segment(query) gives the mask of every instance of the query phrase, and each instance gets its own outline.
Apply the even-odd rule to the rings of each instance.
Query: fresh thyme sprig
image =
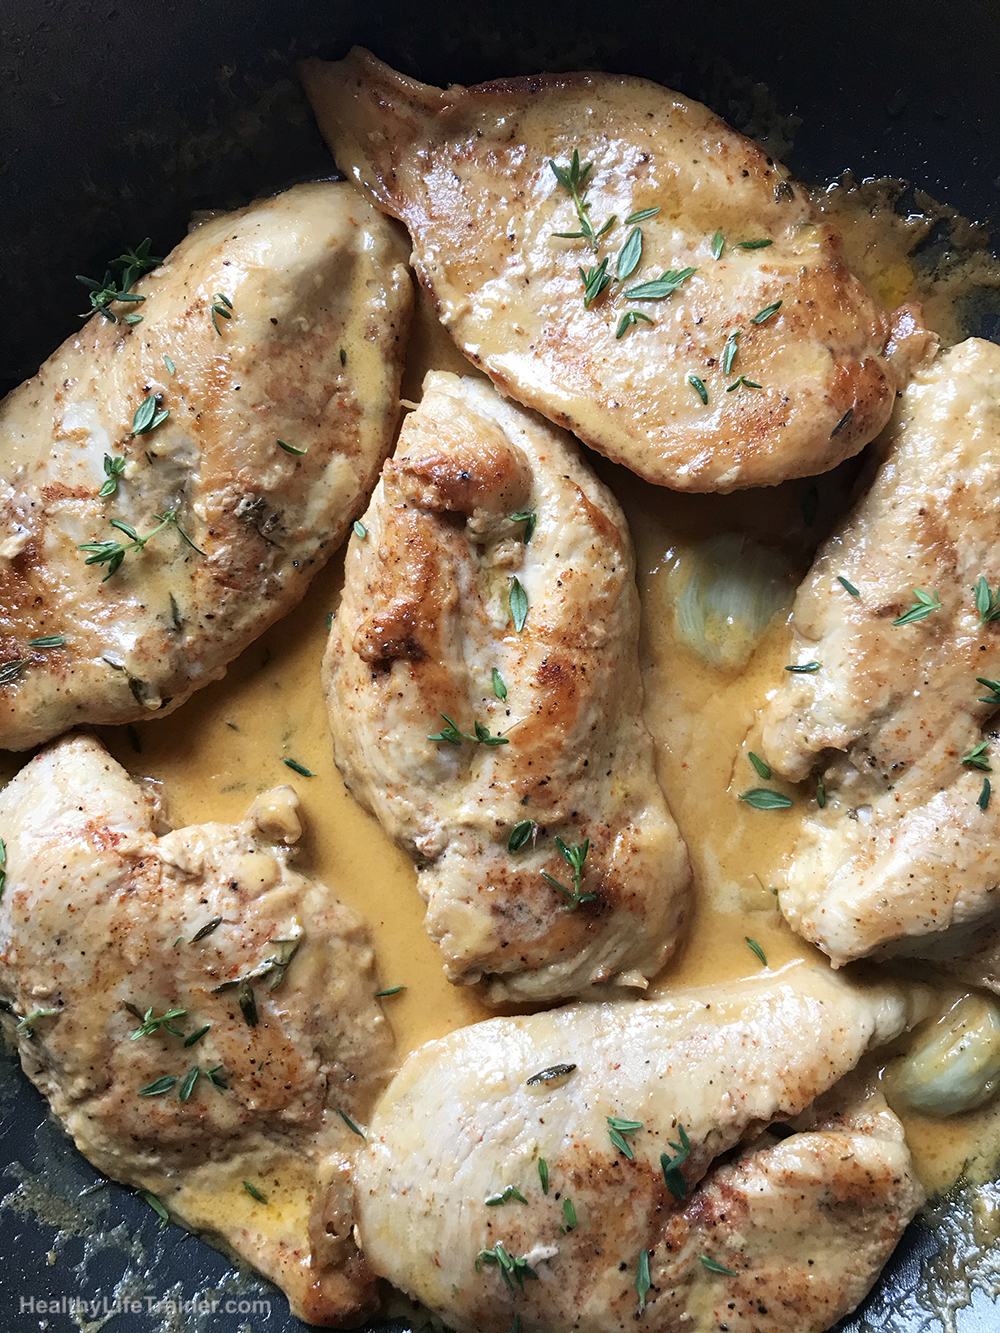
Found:
[[[90,308],[80,317],[87,318],[98,311],[112,323],[118,323],[118,317],[110,308],[115,302],[130,303],[140,303],[145,301],[146,297],[131,292],[131,288],[139,278],[162,263],[162,258],[150,255],[151,240],[147,237],[140,245],[111,261],[105,273],[103,280],[99,282],[83,275],[77,275],[77,280],[88,289]],[[125,321],[131,323],[137,322],[141,317],[127,314]],[[116,267],[120,270],[117,278],[113,271]]]
[[[698,270],[694,266],[678,270],[665,270],[660,277],[627,290],[624,295],[629,299],[638,300],[652,300],[668,298],[675,291],[692,275]]]
[[[987,580],[981,574],[974,589],[975,604],[979,617],[979,626],[983,626],[988,622],[1000,620],[1000,585],[995,593],[991,593]]]
[[[489,746],[496,746],[510,743],[507,737],[493,736],[485,726],[477,720],[474,723],[474,734],[467,733],[460,730],[452,718],[442,712],[441,716],[445,719],[447,726],[437,733],[428,735],[428,739],[436,741],[442,741],[459,747],[464,740]]]
[[[987,740],[978,744],[967,754],[962,757],[960,762],[966,766],[986,772],[991,771],[991,766],[986,755],[991,743]]]
[[[584,289],[584,308],[588,310],[599,295],[611,284],[612,278],[608,270],[609,256],[605,256],[598,265],[585,269],[581,265],[578,270]]]
[[[141,551],[149,541],[168,526],[174,526],[186,544],[203,556],[205,552],[198,547],[180,525],[176,509],[169,509],[153,516],[158,520],[158,526],[141,538],[132,526],[114,519],[110,519],[110,524],[130,538],[129,542],[107,541],[78,544],[77,550],[89,552],[85,565],[108,563],[108,572],[102,581],[107,581],[117,572],[127,555],[134,551]]]
[[[211,306],[211,314],[213,325],[217,333],[221,336],[222,330],[217,322],[219,317],[229,320],[232,318],[233,303],[226,295],[217,291],[213,296],[213,302]]]
[[[105,498],[117,494],[120,479],[127,464],[128,459],[124,456],[113,457],[108,455],[104,455],[103,462],[103,468],[106,479],[102,484],[98,492],[99,498]]]
[[[555,840],[561,856],[573,872],[573,889],[570,890],[546,872],[540,872],[547,881],[568,899],[568,909],[574,909],[583,903],[594,900],[597,895],[593,893],[581,894],[581,887],[583,868],[589,848],[589,838],[585,838],[582,845],[567,845],[558,835]]]
[[[624,1136],[631,1136],[643,1127],[643,1122],[611,1116],[605,1118],[609,1128],[609,1136],[614,1147],[630,1160],[634,1160],[634,1151]]]
[[[513,1185],[507,1185],[499,1192],[487,1197],[485,1201],[486,1206],[491,1207],[495,1207],[503,1205],[513,1199],[526,1204],[527,1200],[523,1194]]]
[[[924,619],[934,611],[941,609],[941,603],[937,592],[929,593],[925,590],[914,587],[913,592],[915,600],[908,610],[892,621],[892,625],[897,626],[903,626]]]
[[[581,163],[578,149],[574,151],[569,165],[559,165],[553,160],[549,161],[558,182],[571,193],[579,223],[580,231],[564,233],[553,233],[558,237],[566,239],[587,239],[596,254],[599,240],[615,224],[616,216],[612,215],[599,230],[595,231],[589,217],[590,204],[583,199],[582,195],[593,166],[593,162]]]
[[[476,1272],[481,1272],[483,1264],[497,1265],[504,1283],[513,1296],[515,1281],[519,1290],[523,1292],[525,1278],[537,1279],[537,1274],[528,1264],[526,1256],[516,1257],[509,1255],[502,1243],[498,1241],[492,1249],[481,1250],[475,1260]]]
[[[34,1010],[18,1022],[16,1026],[16,1034],[30,1039],[34,1037],[34,1024],[40,1019],[59,1015],[61,1010],[52,1008]]]
[[[162,1028],[174,1036],[183,1037],[184,1035],[174,1024],[173,1020],[184,1016],[188,1011],[184,1008],[169,1009],[159,1016],[154,1015],[154,1010],[151,1005],[142,1016],[133,1005],[126,1005],[128,1011],[141,1019],[141,1026],[131,1034],[131,1039],[135,1040],[156,1033]]]

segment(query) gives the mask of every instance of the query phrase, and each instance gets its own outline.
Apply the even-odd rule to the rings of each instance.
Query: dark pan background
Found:
[[[75,328],[86,297],[74,274],[102,275],[106,259],[148,234],[161,255],[181,237],[192,209],[233,207],[301,180],[329,174],[332,166],[294,80],[293,59],[311,53],[337,58],[359,41],[400,69],[432,82],[465,82],[544,69],[594,68],[648,76],[704,101],[740,128],[761,135],[777,114],[800,118],[786,161],[804,179],[824,183],[849,168],[858,176],[902,176],[980,222],[1000,218],[1000,5],[995,0],[819,3],[679,3],[618,0],[390,3],[385,0],[162,0],[3,0],[0,99],[2,271],[0,275],[0,376],[3,391],[25,378]],[[109,1333],[287,1333],[305,1327],[290,1317],[283,1298],[174,1226],[161,1232],[148,1206],[115,1185],[82,1193],[101,1179],[70,1147],[8,1055],[0,1058],[0,1333],[88,1328],[82,1317],[22,1311],[22,1297],[189,1298],[210,1288],[221,1300],[271,1299],[270,1313],[120,1314],[106,1322]],[[941,1326],[915,1314],[906,1296],[938,1241],[915,1226],[861,1316],[844,1325],[853,1332],[922,1333]],[[978,1298],[956,1317],[958,1333],[998,1333],[1000,1309]],[[977,332],[998,339],[997,316],[985,315]],[[36,1208],[18,1206],[27,1184]],[[139,1284],[122,1276],[137,1269],[148,1276]],[[105,1236],[98,1246],[84,1239],[95,1228]]]

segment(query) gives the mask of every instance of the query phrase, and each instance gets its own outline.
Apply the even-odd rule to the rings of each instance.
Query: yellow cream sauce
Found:
[[[788,614],[777,615],[750,660],[737,670],[712,666],[681,643],[673,620],[673,590],[693,565],[695,544],[714,534],[738,531],[779,545],[790,563],[790,590],[808,567],[813,548],[835,517],[844,488],[835,475],[819,484],[819,516],[806,533],[800,515],[807,481],[725,497],[680,495],[650,486],[598,458],[594,463],[626,509],[635,544],[642,606],[642,654],[647,720],[656,742],[660,778],[695,865],[694,908],[685,943],[649,992],[757,974],[764,966],[746,941],[756,941],[772,969],[798,958],[823,968],[827,961],[785,926],[771,888],[813,792],[809,791],[789,810],[759,811],[737,801],[737,794],[759,781],[745,755],[745,737],[788,657]],[[101,732],[111,752],[134,774],[160,783],[169,818],[176,826],[208,820],[239,820],[258,792],[291,781],[302,799],[306,824],[298,863],[369,919],[383,986],[407,988],[384,1001],[402,1056],[422,1043],[491,1014],[472,989],[454,987],[444,980],[437,948],[426,938],[412,864],[349,795],[335,769],[319,677],[329,615],[337,606],[342,564],[338,558],[314,580],[303,603],[239,657],[223,680],[205,688],[171,717]],[[929,321],[950,342],[962,335],[956,310],[970,285],[996,284],[997,274],[976,251],[962,278],[956,265],[940,280],[914,267],[909,253],[933,223],[927,218],[899,219],[887,206],[892,187],[844,188],[827,193],[822,205],[844,233],[848,262],[890,306],[906,299],[924,299]],[[1000,1112],[989,1109],[947,1121],[904,1116],[920,1175],[930,1190],[946,1189],[961,1173],[985,1181],[1000,1158]],[[426,299],[419,299],[403,398],[418,401],[423,373],[430,368],[475,373],[443,334]],[[273,1217],[276,1230],[304,1216],[304,1186],[287,1179],[282,1206]],[[214,1191],[191,1181],[186,1207],[210,1226]],[[302,777],[285,765],[290,758],[315,774]],[[21,761],[12,755],[0,776],[13,772]],[[999,1230],[991,1213],[982,1222],[988,1231]]]

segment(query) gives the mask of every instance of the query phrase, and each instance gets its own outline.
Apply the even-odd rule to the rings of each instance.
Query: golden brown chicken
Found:
[[[601,74],[551,74],[441,90],[407,79],[359,48],[337,65],[309,59],[301,67],[302,78],[339,167],[383,210],[405,222],[413,239],[413,263],[456,344],[503,389],[649,481],[683,490],[726,491],[824,471],[861,449],[887,422],[898,378],[885,358],[891,320],[844,264],[839,237],[779,164],[701,105],[645,80]]]
[[[0,406],[0,748],[25,749],[82,722],[117,723],[171,712],[198,688],[223,675],[228,661],[301,598],[310,578],[338,546],[350,520],[364,503],[391,442],[412,291],[398,232],[344,184],[306,185],[199,225],[130,295],[140,299],[110,303]]]
[[[352,1162],[361,1129],[393,1069],[393,1040],[374,994],[378,986],[366,924],[326,888],[289,867],[289,848],[301,832],[294,792],[287,786],[258,798],[241,825],[206,823],[155,836],[153,799],[90,737],[59,740],[32,760],[0,794],[0,836],[6,849],[6,882],[0,904],[0,996],[24,1066],[84,1155],[106,1174],[153,1195],[180,1221],[235,1250],[285,1291],[295,1312],[312,1324],[355,1322],[375,1304],[374,1279],[353,1241]]]
[[[342,601],[331,634],[324,671],[336,760],[354,794],[416,859],[429,934],[442,945],[447,973],[454,982],[483,982],[489,998],[557,998],[602,982],[643,986],[674,948],[686,905],[689,871],[686,851],[657,783],[650,737],[644,725],[638,661],[638,606],[631,545],[624,517],[609,491],[592,474],[569,437],[509,403],[482,379],[431,373],[419,408],[408,416],[358,535],[349,544]]]

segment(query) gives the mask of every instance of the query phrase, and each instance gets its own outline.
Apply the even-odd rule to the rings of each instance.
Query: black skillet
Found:
[[[161,254],[181,237],[192,209],[234,207],[303,179],[330,174],[330,161],[294,81],[293,59],[312,53],[338,58],[357,41],[402,70],[436,84],[548,69],[592,68],[648,76],[704,101],[738,127],[758,136],[779,125],[794,144],[784,157],[798,177],[824,183],[849,168],[858,176],[903,176],[977,221],[1000,219],[1000,5],[993,0],[901,0],[805,4],[607,0],[399,4],[273,0],[4,0],[0,110],[4,151],[0,368],[4,391],[26,377],[78,324],[84,294],[73,275],[102,272],[105,259],[148,234]],[[3,1056],[0,1065],[0,1333],[77,1329],[132,1300],[103,1325],[111,1333],[285,1333],[302,1329],[279,1294],[173,1226],[162,1232],[144,1202],[99,1178],[47,1118],[42,1100]],[[914,1295],[930,1267],[943,1295],[962,1290],[964,1263],[940,1248],[941,1230],[914,1225],[863,1310],[843,1326],[845,1333],[924,1333],[942,1327]],[[977,1292],[952,1325],[961,1333],[998,1333],[1000,1308]],[[170,1307],[203,1293],[218,1302],[215,1312]],[[983,313],[973,331],[1000,341],[997,314]],[[942,1215],[964,1229],[960,1201]],[[72,1316],[70,1303],[84,1298],[98,1306]]]

